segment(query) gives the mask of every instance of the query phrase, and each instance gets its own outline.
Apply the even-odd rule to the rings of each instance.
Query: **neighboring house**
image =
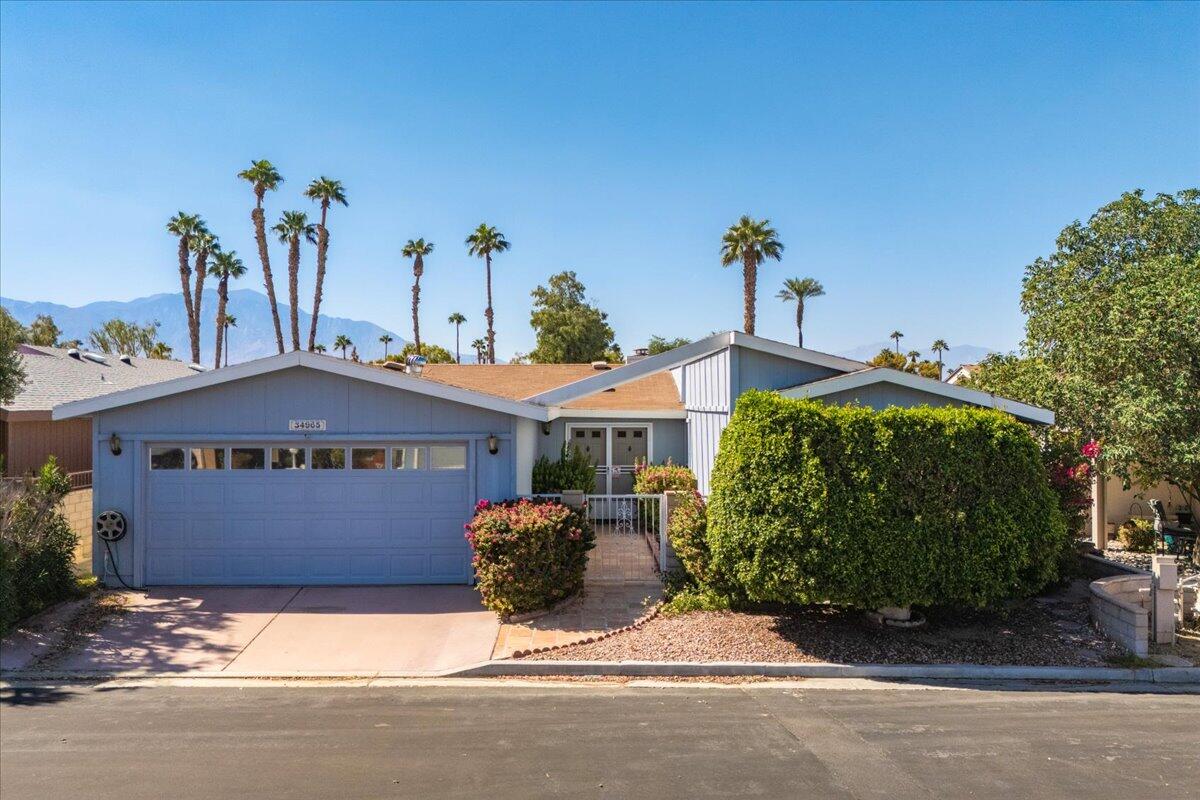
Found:
[[[959,365],[949,373],[945,380],[946,383],[956,385],[965,381],[972,377],[978,370],[980,364],[970,363],[965,363]]]
[[[1051,412],[976,391],[740,333],[723,333],[626,365],[427,365],[419,374],[299,351],[57,407],[54,420],[93,418],[96,438],[95,512],[114,508],[126,517],[130,534],[112,546],[117,569],[133,585],[173,584],[460,583],[471,580],[470,552],[461,530],[479,499],[498,500],[531,493],[532,466],[539,455],[556,456],[566,441],[580,446],[597,466],[597,494],[629,494],[635,460],[672,461],[692,467],[706,492],[719,439],[739,396],[751,387],[879,408],[894,404],[973,405],[1001,408],[1029,422],[1052,423]],[[98,547],[94,569],[112,584],[114,567]]]
[[[193,374],[195,370],[178,361],[137,358],[69,349],[22,344],[17,349],[27,378],[14,402],[0,406],[0,458],[5,476],[17,476],[38,470],[52,454],[56,457],[61,468],[68,473],[86,472],[92,468],[91,420],[85,418],[53,421],[50,412],[57,405]]]

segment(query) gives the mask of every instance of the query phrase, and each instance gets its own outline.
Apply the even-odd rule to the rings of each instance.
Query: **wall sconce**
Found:
[[[488,452],[493,455],[498,454],[499,444],[498,439],[494,434],[490,434],[487,438],[487,442]]]
[[[552,427],[550,422],[544,422],[540,424],[543,435],[550,436]]]
[[[110,435],[109,444],[110,452],[115,456],[119,456],[122,452],[122,445],[120,437],[115,432]]]

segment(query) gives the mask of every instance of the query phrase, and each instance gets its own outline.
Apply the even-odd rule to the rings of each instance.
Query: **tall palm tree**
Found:
[[[461,363],[460,348],[460,326],[467,321],[466,317],[459,312],[453,312],[448,319],[449,323],[455,325],[456,333],[456,338],[455,363]]]
[[[311,351],[322,354],[327,351],[326,345],[319,343],[315,343]]]
[[[207,231],[201,216],[180,211],[167,222],[166,231],[178,238],[178,265],[180,276],[183,300],[185,305],[186,319],[193,352],[198,362],[198,336],[192,333],[196,328],[195,311],[190,283],[191,269],[189,261],[192,239]]]
[[[807,278],[787,278],[784,283],[784,288],[777,293],[776,297],[785,302],[796,301],[796,320],[798,339],[798,346],[803,347],[803,335],[802,326],[806,299],[821,296],[825,294],[823,287],[817,279]]]
[[[226,325],[226,311],[228,299],[228,290],[229,280],[244,277],[246,270],[244,264],[235,251],[223,252],[217,251],[214,256],[214,263],[208,267],[208,271],[218,282],[218,304],[216,320],[215,368],[221,368],[222,355]]]
[[[937,354],[937,360],[939,372],[939,380],[943,380],[943,353],[951,348],[944,339],[936,339],[931,346],[931,350]]]
[[[300,261],[300,241],[302,237],[311,244],[316,243],[316,227],[308,222],[306,213],[298,211],[284,211],[280,220],[271,230],[277,235],[280,242],[288,244],[288,278],[290,313],[290,326],[293,350],[300,350],[298,311],[298,277]]]
[[[202,301],[205,278],[209,273],[207,262],[210,254],[220,251],[220,245],[216,236],[207,230],[202,230],[190,239],[189,248],[196,254],[195,263],[195,289],[193,295],[193,312],[190,319],[189,333],[193,363],[199,363]]]
[[[897,330],[894,330],[889,336],[890,339],[894,340],[895,344],[895,351],[898,356],[900,354],[899,347],[900,340],[905,335]]]
[[[910,364],[914,366],[916,365],[921,355],[920,351],[912,350],[906,354]]]
[[[224,337],[224,366],[228,367],[230,346],[229,329],[237,327],[237,318],[233,315],[226,313],[224,320],[224,326],[225,330]]]
[[[487,362],[495,364],[495,343],[494,320],[492,297],[491,266],[492,254],[510,250],[510,244],[499,230],[482,222],[465,240],[469,255],[485,258],[487,304],[485,312],[487,327],[486,339],[487,345]]]
[[[384,357],[386,361],[388,353],[388,345],[395,339],[390,335],[385,333],[379,337],[379,341],[384,345],[385,352]]]
[[[744,328],[747,334],[754,335],[756,318],[756,290],[757,270],[766,258],[781,260],[784,245],[779,241],[777,232],[771,227],[769,219],[755,220],[744,214],[738,222],[728,228],[722,238],[721,253],[722,266],[729,266],[739,261],[743,264]]]
[[[479,364],[485,363],[485,354],[487,343],[485,339],[481,338],[477,338],[471,343],[471,347],[476,351],[478,365]]]
[[[256,204],[251,213],[260,260],[263,268],[264,282],[272,315],[279,354],[285,352],[283,334],[277,304],[267,244],[263,203],[265,191],[275,191],[284,180],[269,160],[258,160],[253,162],[249,168],[238,173],[238,177],[251,183],[255,194]]]
[[[334,349],[341,349],[343,353],[343,360],[347,357],[346,353],[347,349],[353,345],[353,343],[349,337],[343,334],[339,334],[335,339],[333,345]]]
[[[412,290],[412,310],[415,352],[421,354],[421,341],[419,331],[419,306],[420,292],[419,281],[423,274],[423,258],[431,253],[434,249],[434,244],[420,238],[416,240],[408,240],[402,249],[402,257],[413,258],[413,266],[414,282]]]
[[[304,194],[315,202],[320,202],[321,216],[318,225],[318,241],[316,279],[314,294],[314,300],[308,345],[310,351],[314,350],[319,310],[322,298],[329,239],[327,224],[327,215],[330,205],[336,202],[348,207],[343,185],[339,181],[322,176],[310,183]]]

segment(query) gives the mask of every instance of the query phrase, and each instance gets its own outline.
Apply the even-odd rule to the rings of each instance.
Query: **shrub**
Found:
[[[499,614],[506,616],[545,608],[575,593],[582,587],[588,551],[594,547],[594,533],[583,512],[557,502],[522,499],[497,503],[482,500],[477,504],[475,516],[466,527],[466,536],[474,551],[473,563],[484,605]]]
[[[679,491],[694,492],[697,488],[696,476],[689,468],[674,464],[669,460],[662,465],[650,465],[643,462],[635,466],[634,492],[638,494],[661,494],[667,491]]]
[[[706,506],[702,496],[697,491],[680,499],[681,503],[672,510],[667,527],[668,538],[671,546],[687,574],[698,585],[705,585],[713,582],[711,571],[711,555],[707,540]]]
[[[750,601],[827,602],[862,607],[956,605],[983,607],[1037,591],[1058,578],[1058,555],[1071,544],[1036,445],[1022,425],[1002,412],[967,408],[892,408],[881,412],[784,398],[762,391],[743,394],[722,439],[714,468],[708,518],[712,566]]]
[[[1154,548],[1156,535],[1151,521],[1144,519],[1129,519],[1119,527],[1117,534],[1118,541],[1128,550],[1135,552],[1149,552]]]
[[[563,443],[558,460],[552,461],[544,455],[535,460],[532,473],[532,491],[536,494],[560,493],[566,490],[575,490],[590,493],[595,489],[595,468],[587,456],[577,447]]]
[[[35,476],[19,481],[6,481],[0,490],[0,630],[6,631],[19,621],[76,593],[76,580],[73,568],[73,553],[78,539],[60,509],[60,503],[69,491],[69,481],[52,457]]]

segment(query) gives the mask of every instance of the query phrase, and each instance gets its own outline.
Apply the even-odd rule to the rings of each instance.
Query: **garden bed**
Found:
[[[1147,572],[1151,572],[1153,552],[1136,552],[1128,550],[1118,543],[1109,544],[1102,556],[1106,559]],[[1200,573],[1200,569],[1190,562],[1181,558],[1176,558],[1179,577],[1183,578]]]
[[[594,660],[814,662],[896,664],[900,663],[1053,666],[1103,666],[1124,651],[1094,630],[1089,623],[1087,581],[1074,581],[1068,588],[1018,605],[1004,611],[927,611],[928,624],[917,630],[902,630],[883,627],[869,621],[862,612],[823,606],[791,607],[762,607],[748,610],[692,613],[654,619],[641,627],[594,643],[573,645],[526,657],[535,660]]]

